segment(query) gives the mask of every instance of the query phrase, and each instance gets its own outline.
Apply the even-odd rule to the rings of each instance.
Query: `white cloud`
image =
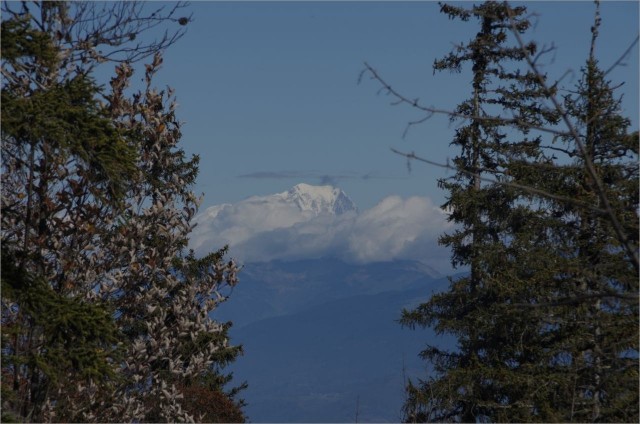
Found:
[[[254,197],[235,204],[225,204],[211,207],[195,218],[195,222],[198,224],[191,237],[191,247],[197,251],[214,249],[227,244],[234,246],[246,241],[260,233],[291,226],[299,222],[308,220],[312,217],[311,213],[300,211],[295,205],[282,201],[265,201],[266,198]]]
[[[362,213],[356,220],[348,238],[350,252],[355,259],[363,262],[401,258],[417,259],[416,254],[420,256],[428,254],[429,252],[415,252],[415,247],[421,244],[435,245],[438,234],[447,226],[445,214],[427,198],[421,197],[411,197],[405,200],[398,196],[391,196],[384,199],[374,207]]]
[[[233,205],[223,205],[209,208],[196,218],[198,225],[192,235],[191,246],[200,255],[229,243],[231,256],[245,262],[266,261],[276,259],[287,260],[328,256],[334,256],[350,262],[366,262],[396,259],[412,259],[419,260],[440,270],[448,269],[448,250],[437,245],[437,237],[451,225],[446,222],[446,214],[429,199],[424,197],[412,197],[405,199],[398,196],[391,196],[384,199],[372,208],[358,214],[351,212],[340,215],[321,214],[317,216],[300,210],[290,203],[267,201],[263,198],[251,198]]]

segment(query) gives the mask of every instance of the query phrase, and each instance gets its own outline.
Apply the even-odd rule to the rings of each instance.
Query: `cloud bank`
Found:
[[[449,251],[437,245],[437,237],[452,226],[446,220],[446,214],[428,198],[389,196],[370,209],[358,213],[351,211],[340,215],[326,214],[315,215],[307,211],[302,211],[290,203],[269,198],[254,197],[235,204],[228,204],[211,207],[196,217],[197,226],[192,234],[190,246],[199,254],[204,254],[229,244],[231,256],[243,262],[263,262],[277,259],[290,260],[325,257],[336,257],[349,262],[361,263],[399,259],[419,260],[439,270],[449,269]]]

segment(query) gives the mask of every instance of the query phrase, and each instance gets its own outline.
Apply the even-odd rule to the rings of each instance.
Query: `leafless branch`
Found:
[[[554,146],[546,145],[541,145],[542,148],[560,152],[565,154],[569,157],[571,157],[575,156],[575,153],[567,149],[559,148]]]
[[[101,3],[95,2],[47,2],[22,3],[2,2],[2,12],[16,16],[29,14],[34,25],[42,31],[53,35],[62,52],[62,68],[74,65],[84,73],[88,73],[95,65],[103,62],[130,63],[139,61],[161,52],[181,38],[186,33],[186,25],[192,21],[192,15],[183,13],[188,4],[184,2],[168,3],[154,3],[135,1]]]
[[[381,85],[380,92],[385,92],[395,98],[391,103],[393,106],[405,104],[426,114],[424,117],[414,121],[409,122],[403,133],[403,137],[405,137],[410,127],[425,122],[433,116],[437,114],[449,116],[451,118],[457,118],[476,121],[499,122],[508,125],[512,125],[540,131],[541,132],[553,134],[559,136],[570,136],[570,133],[566,133],[553,128],[538,126],[527,122],[522,119],[488,115],[484,116],[471,115],[460,113],[450,110],[441,109],[430,106],[426,106],[420,103],[419,98],[410,99],[394,89],[391,85],[386,82],[372,66],[365,62],[364,64],[365,68],[360,74],[358,81],[360,83],[365,74],[369,73],[372,79],[376,80]]]
[[[624,61],[638,43],[640,36],[637,35],[633,41],[630,44],[623,54],[606,70],[604,74],[605,76],[607,75],[617,67],[622,66]]]

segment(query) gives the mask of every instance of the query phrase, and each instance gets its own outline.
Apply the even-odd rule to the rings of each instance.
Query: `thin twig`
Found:
[[[630,53],[634,47],[635,47],[639,40],[640,36],[639,37],[638,34],[629,46],[621,56],[605,71],[604,76],[608,75],[612,70],[621,65],[623,61]]]
[[[424,122],[436,114],[446,115],[452,118],[459,118],[476,121],[498,122],[508,124],[524,127],[560,136],[570,136],[571,134],[547,127],[538,126],[516,118],[510,118],[499,116],[484,116],[464,114],[448,110],[425,106],[419,102],[419,99],[410,99],[392,88],[377,72],[372,66],[365,62],[365,69],[360,73],[359,83],[366,72],[371,73],[371,78],[377,81],[381,84],[381,91],[385,91],[396,99],[390,104],[395,105],[406,104],[427,114],[426,116],[418,120],[410,122],[404,132],[403,137],[405,136],[410,126]]]

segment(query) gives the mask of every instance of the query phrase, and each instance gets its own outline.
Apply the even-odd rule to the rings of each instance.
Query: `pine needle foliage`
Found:
[[[555,85],[546,84],[545,77],[527,65],[527,60],[538,52],[535,43],[515,44],[512,34],[524,34],[529,27],[525,7],[511,7],[508,3],[487,2],[468,8],[441,4],[441,11],[450,18],[465,21],[478,20],[480,28],[475,38],[434,63],[434,70],[463,71],[470,66],[472,95],[454,111],[452,120],[463,120],[451,144],[461,152],[453,161],[457,171],[453,177],[438,182],[449,194],[444,206],[457,230],[440,238],[440,243],[451,248],[453,266],[469,268],[469,275],[451,281],[450,288],[413,309],[404,311],[401,322],[407,326],[431,326],[439,333],[457,336],[458,348],[449,352],[430,345],[420,355],[434,366],[431,379],[408,383],[405,410],[405,421],[465,422],[638,421],[638,271],[616,236],[587,165],[587,154],[606,187],[606,194],[632,245],[638,247],[638,205],[637,134],[627,134],[628,121],[619,115],[619,105],[592,57],[583,71],[583,78],[574,94],[565,97],[565,109],[555,107],[548,99],[558,95]],[[548,137],[564,121],[572,122],[575,130],[554,138]],[[586,150],[576,140],[576,131]],[[562,161],[555,155],[563,151]]]

